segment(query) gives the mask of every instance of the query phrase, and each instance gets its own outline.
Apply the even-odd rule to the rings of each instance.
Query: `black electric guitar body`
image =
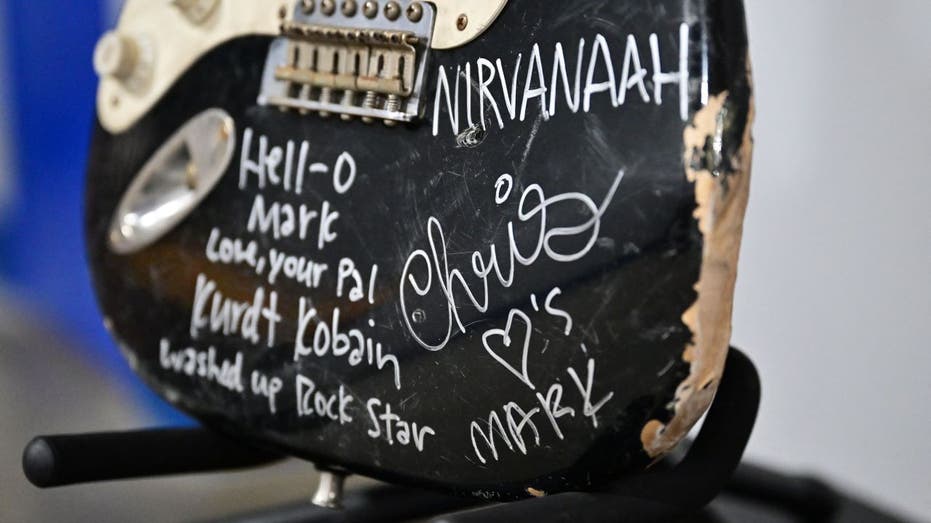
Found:
[[[431,49],[424,60],[419,112],[408,122],[363,122],[360,114],[330,115],[269,100],[267,79],[285,63],[268,63],[273,44],[301,32],[283,21],[283,36],[241,36],[216,45],[193,62],[151,109],[125,130],[113,133],[98,124],[89,160],[86,209],[88,255],[105,321],[136,372],[168,401],[219,431],[328,466],[392,481],[501,500],[593,487],[643,469],[673,447],[708,407],[714,395],[729,341],[732,295],[749,174],[752,98],[743,8],[739,0],[578,1],[557,3],[511,0],[479,38],[450,50]],[[296,75],[280,74],[291,97],[314,96]],[[212,168],[218,171],[206,189],[199,177]]]

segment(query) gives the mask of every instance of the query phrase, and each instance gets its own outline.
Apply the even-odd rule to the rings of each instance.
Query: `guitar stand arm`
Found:
[[[254,449],[202,428],[184,429],[161,429],[67,435],[41,436],[34,438],[24,449],[22,464],[25,475],[34,486],[46,488],[101,481],[232,470],[266,465],[282,459],[281,455]]]

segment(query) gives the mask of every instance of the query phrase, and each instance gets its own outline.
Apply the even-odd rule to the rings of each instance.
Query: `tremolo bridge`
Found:
[[[435,11],[431,4],[416,1],[402,2],[343,2],[337,10],[335,2],[320,2],[306,1],[297,3],[289,19],[286,12],[281,25],[281,36],[272,43],[265,67],[259,103],[287,110],[296,110],[303,114],[316,113],[323,117],[338,115],[346,121],[358,117],[368,124],[379,119],[388,125],[415,120],[421,115],[422,91],[434,27]]]

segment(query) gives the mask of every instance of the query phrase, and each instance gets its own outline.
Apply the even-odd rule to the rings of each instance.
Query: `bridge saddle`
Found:
[[[353,2],[344,2],[339,10],[334,3],[297,2],[290,16],[284,11],[281,26],[281,35],[272,43],[265,67],[259,104],[289,110],[296,110],[303,114],[316,113],[323,117],[338,115],[345,121],[359,116],[366,124],[379,120],[390,126],[419,119],[422,111],[422,92],[434,27],[435,11],[431,4],[417,1],[400,2],[390,1],[381,9],[378,2],[366,1],[360,8]]]

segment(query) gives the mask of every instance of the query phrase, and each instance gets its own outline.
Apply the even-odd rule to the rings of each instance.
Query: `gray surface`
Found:
[[[140,481],[132,481],[42,490],[32,487],[22,474],[20,459],[25,444],[35,435],[140,428],[150,424],[132,403],[132,394],[98,372],[80,358],[75,348],[53,334],[54,329],[37,323],[34,316],[24,315],[22,304],[15,304],[0,294],[0,522],[88,521],[99,522],[144,521],[149,522],[198,520],[310,497],[316,480],[310,464],[295,461],[255,471]]]
[[[931,0],[747,0],[758,100],[754,175],[735,310],[734,341],[758,363],[763,380],[763,401],[758,428],[750,446],[751,455],[782,467],[818,471],[855,490],[926,521],[931,519],[931,438],[931,417],[926,406],[931,396],[931,354],[927,326],[931,317],[931,99]]]

